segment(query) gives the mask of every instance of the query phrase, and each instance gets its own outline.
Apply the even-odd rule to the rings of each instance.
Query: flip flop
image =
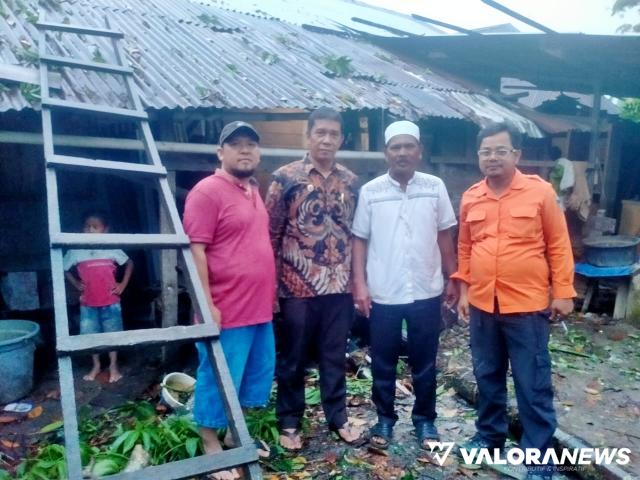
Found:
[[[386,450],[389,446],[392,439],[393,433],[393,427],[391,424],[380,422],[378,422],[375,426],[370,429],[369,436],[369,442],[372,447],[381,450]],[[374,440],[375,437],[379,440]]]
[[[280,445],[284,450],[294,452],[301,451],[304,445],[302,441],[301,431],[298,428],[293,431],[288,431],[283,429],[279,433],[280,435],[285,437],[292,441],[292,442],[299,438],[301,440],[302,446],[299,448],[288,448],[280,443]]]
[[[346,444],[356,448],[361,446],[367,443],[367,439],[366,439],[361,436],[357,438],[350,441],[346,440],[338,431],[342,429],[351,429],[350,425],[346,424],[346,428],[343,426],[339,427],[333,426],[329,426],[328,428],[330,432],[335,433],[339,441],[343,442]]]

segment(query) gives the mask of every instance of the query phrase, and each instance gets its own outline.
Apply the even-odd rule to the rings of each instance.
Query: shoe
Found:
[[[458,453],[462,448],[466,451],[470,451],[472,449],[477,449],[486,448],[492,450],[495,448],[503,449],[504,445],[497,444],[493,444],[484,439],[480,434],[476,433],[475,435],[466,441],[458,444],[456,450]]]

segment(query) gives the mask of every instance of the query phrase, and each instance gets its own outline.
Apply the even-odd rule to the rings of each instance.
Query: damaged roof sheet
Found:
[[[469,120],[482,125],[491,119],[509,119],[530,136],[539,137],[543,135],[533,122],[496,104],[485,96],[473,93],[458,83],[423,67],[406,63],[383,49],[359,39],[313,32],[295,25],[258,15],[250,15],[187,0],[82,0],[66,2],[47,0],[45,4],[45,20],[104,28],[106,16],[112,29],[125,33],[123,44],[128,62],[132,67],[146,107],[153,109],[223,108],[242,109],[269,109],[278,108],[311,109],[326,105],[341,110],[385,109],[396,116],[415,120],[426,117],[440,117]],[[8,5],[6,0],[0,0],[0,58],[3,63],[37,67],[37,0],[25,0]],[[126,96],[122,79],[108,74],[65,68],[62,72],[61,97],[71,100],[125,107]],[[104,38],[55,33],[48,36],[48,53],[95,61],[115,62],[110,41]],[[0,84],[0,111],[37,107],[37,92],[29,88]]]

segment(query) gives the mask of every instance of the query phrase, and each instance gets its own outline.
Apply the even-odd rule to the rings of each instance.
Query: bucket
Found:
[[[165,376],[161,384],[162,390],[161,394],[162,398],[166,404],[175,410],[182,413],[191,411],[193,407],[193,394],[196,382],[195,378],[181,372],[174,372]]]
[[[588,237],[582,241],[586,247],[585,255],[586,261],[592,265],[600,267],[606,267],[625,266],[634,264],[637,260],[637,247],[640,242],[640,238],[616,235],[615,236]]]
[[[2,385],[0,389],[0,404],[9,403],[26,396],[31,390],[33,386],[33,368],[36,337],[41,329],[37,323],[24,320],[0,320],[0,377]]]

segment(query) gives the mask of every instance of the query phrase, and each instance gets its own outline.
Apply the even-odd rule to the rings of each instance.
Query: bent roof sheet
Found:
[[[489,107],[493,102],[480,94],[481,102],[473,101],[473,94],[459,84],[434,73],[426,68],[406,63],[381,48],[357,39],[317,33],[277,20],[235,12],[186,0],[80,0],[72,3],[45,2],[45,20],[55,21],[103,28],[106,16],[111,28],[125,33],[123,44],[128,63],[132,66],[146,107],[156,109],[218,108],[255,109],[290,108],[311,109],[324,105],[342,110],[386,109],[394,115],[411,119],[431,116],[471,120],[482,125],[482,119],[493,118]],[[5,0],[0,0],[4,13],[0,18],[0,57],[3,63],[27,65],[37,68],[37,29],[33,23],[38,7],[36,0],[24,0],[19,8],[10,9]],[[124,106],[125,93],[122,80],[113,76],[75,69],[62,69],[62,97],[72,100],[115,106]],[[49,36],[47,42],[50,53],[88,60],[114,62],[110,41],[103,38],[56,33]],[[15,87],[0,89],[0,111],[36,107],[34,96]],[[507,119],[518,125],[531,136],[543,136],[534,123],[509,110],[499,107]],[[333,61],[335,69],[349,68],[353,71],[347,76],[334,75],[327,67]],[[452,93],[468,94],[472,97],[454,97]]]

